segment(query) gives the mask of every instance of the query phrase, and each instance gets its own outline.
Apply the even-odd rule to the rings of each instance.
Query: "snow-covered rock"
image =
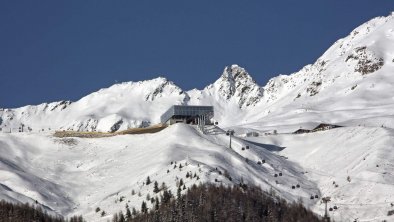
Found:
[[[222,75],[216,82],[203,89],[211,94],[217,94],[225,100],[229,101],[231,99],[236,103],[238,103],[239,107],[242,108],[253,106],[258,103],[263,95],[262,89],[252,78],[247,72],[244,68],[242,68],[237,65],[233,65],[225,68]]]

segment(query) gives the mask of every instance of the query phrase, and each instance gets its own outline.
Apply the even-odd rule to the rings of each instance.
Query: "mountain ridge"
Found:
[[[366,103],[389,104],[392,100],[385,91],[394,93],[390,88],[394,81],[390,74],[394,68],[394,30],[394,12],[388,16],[374,18],[356,28],[347,36],[335,42],[315,63],[307,65],[298,71],[288,75],[281,75],[271,78],[264,86],[260,86],[245,69],[237,65],[226,66],[218,79],[202,89],[183,90],[173,82],[163,77],[159,77],[149,80],[134,82],[125,82],[101,89],[86,96],[75,102],[63,101],[42,104],[35,106],[29,106],[13,109],[0,109],[0,127],[18,129],[23,124],[31,128],[69,130],[96,131],[111,131],[116,123],[122,122],[118,130],[133,127],[140,127],[159,122],[161,114],[171,105],[214,105],[217,120],[223,127],[237,124],[231,119],[236,118],[242,123],[258,121],[273,113],[281,114],[281,110],[312,109],[332,110],[334,107],[344,109],[357,107],[366,108]],[[51,124],[39,122],[43,119],[50,119]],[[376,87],[379,83],[383,88],[376,92]],[[69,123],[59,121],[59,119],[68,119]],[[386,80],[383,85],[381,79]],[[52,109],[54,112],[47,111]]]

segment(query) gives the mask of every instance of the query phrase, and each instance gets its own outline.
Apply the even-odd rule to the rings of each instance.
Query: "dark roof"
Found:
[[[311,130],[305,129],[299,129],[294,132],[292,133],[295,134],[307,133],[311,132]]]
[[[314,130],[316,130],[327,127],[334,128],[342,127],[342,126],[331,124],[322,123],[320,124],[313,129]]]

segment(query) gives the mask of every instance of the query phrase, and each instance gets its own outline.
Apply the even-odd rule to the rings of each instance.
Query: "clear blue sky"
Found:
[[[193,88],[202,88],[217,79],[226,65],[238,64],[246,68],[259,84],[263,85],[273,76],[295,72],[307,64],[313,62],[336,40],[347,35],[352,29],[374,17],[388,15],[394,8],[394,0],[340,0],[336,1],[322,0],[253,1],[217,0],[187,1],[183,0],[105,1],[94,0],[34,1],[2,0],[0,4],[0,107],[9,108],[60,100],[76,100],[94,91],[121,81],[135,81],[164,76],[186,90]]]

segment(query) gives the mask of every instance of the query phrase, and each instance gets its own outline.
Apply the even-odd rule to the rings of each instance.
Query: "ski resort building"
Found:
[[[328,130],[340,127],[342,126],[336,125],[322,123],[320,124],[313,129],[312,132],[314,132]]]
[[[174,105],[169,108],[161,117],[161,121],[163,124],[167,124],[169,125],[180,122],[189,124],[198,125],[209,125],[213,124],[211,120],[213,118],[214,114],[214,110],[213,106],[194,106],[178,105]]]
[[[304,129],[299,129],[294,132],[292,133],[295,134],[299,134],[310,133],[311,131],[312,130]]]
[[[311,130],[307,129],[303,129],[301,128],[294,132],[292,133],[295,134],[299,134],[310,133],[315,132],[328,130],[340,127],[342,127],[343,126],[328,124],[322,123],[320,124],[313,129]]]

